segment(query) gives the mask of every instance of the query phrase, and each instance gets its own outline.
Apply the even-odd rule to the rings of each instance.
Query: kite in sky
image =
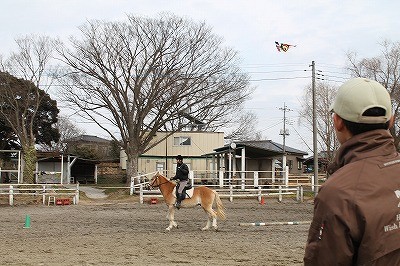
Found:
[[[287,52],[290,47],[296,47],[296,45],[293,45],[284,43],[280,43],[276,41],[275,40],[276,47],[279,52],[284,51],[282,52]]]

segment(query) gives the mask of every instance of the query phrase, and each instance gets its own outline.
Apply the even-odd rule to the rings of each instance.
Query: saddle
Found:
[[[181,200],[185,199],[186,198],[191,198],[193,196],[193,192],[194,188],[192,187],[191,183],[188,183],[184,188],[182,192],[182,193],[185,197],[183,198],[182,196]],[[179,184],[177,184],[174,189],[173,194],[174,194],[177,199],[178,197],[178,188]]]

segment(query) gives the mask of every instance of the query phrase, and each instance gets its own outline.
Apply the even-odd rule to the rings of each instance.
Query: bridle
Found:
[[[161,185],[169,183],[169,182],[167,179],[166,181],[162,183],[159,183],[156,185],[153,184],[157,181],[156,180],[158,181],[159,175],[157,175],[155,179],[148,185],[153,188],[160,187]]]

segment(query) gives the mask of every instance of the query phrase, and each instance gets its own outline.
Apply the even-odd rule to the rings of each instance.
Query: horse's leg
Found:
[[[215,214],[212,219],[212,226],[214,229],[215,230],[219,229],[218,228],[217,223],[217,219]]]
[[[169,226],[164,230],[169,231],[173,228],[171,227],[177,227],[177,223],[174,220],[174,215],[175,209],[173,205],[168,205],[168,213],[167,218],[169,221]]]
[[[212,210],[212,206],[208,206],[210,207],[203,207],[203,208],[208,215],[207,223],[205,227],[202,228],[203,232],[205,230],[208,230],[211,226],[216,230],[217,230],[217,226],[216,215],[213,209]]]
[[[206,226],[203,228],[201,229],[204,230],[208,230],[211,226],[215,229],[213,230],[217,230],[217,214],[213,209],[213,203],[215,199],[215,194],[210,190],[208,190],[206,194],[208,194],[208,198],[207,196],[206,200],[202,201],[202,206],[204,210],[208,215],[208,218]]]
[[[212,221],[212,226],[214,229],[215,230],[219,229],[218,228],[217,223],[217,216],[215,212],[211,207],[210,209],[211,215],[210,217]]]
[[[212,223],[211,220],[212,222],[212,216],[211,218],[210,214],[208,214],[208,218],[207,221],[206,226],[201,229],[202,230],[204,231],[209,229]]]

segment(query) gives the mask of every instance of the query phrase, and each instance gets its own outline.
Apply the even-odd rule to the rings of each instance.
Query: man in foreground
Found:
[[[339,88],[336,98],[331,108],[333,113],[333,119],[336,135],[341,145],[332,164],[328,168],[329,178],[321,187],[314,203],[314,216],[309,231],[304,260],[305,265],[400,265],[400,156],[394,145],[394,141],[388,129],[393,125],[390,96],[385,88],[377,82],[363,78],[356,78],[348,81]]]

